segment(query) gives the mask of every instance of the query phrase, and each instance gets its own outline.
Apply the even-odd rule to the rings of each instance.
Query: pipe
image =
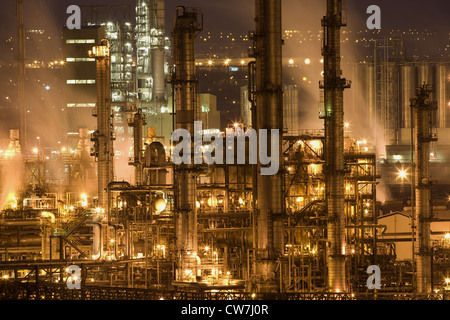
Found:
[[[87,226],[92,226],[94,235],[93,238],[93,253],[94,259],[102,258],[103,254],[103,242],[102,229],[102,225],[99,223],[93,222],[91,223],[86,223]]]
[[[322,50],[324,58],[324,80],[320,87],[324,92],[325,143],[325,164],[324,169],[326,184],[328,248],[327,252],[328,276],[328,289],[332,292],[346,292],[348,288],[345,267],[345,214],[344,191],[344,119],[343,90],[350,87],[346,80],[341,77],[341,68],[340,37],[341,27],[345,25],[342,13],[342,0],[327,0],[327,14],[321,22],[324,29],[324,41]]]

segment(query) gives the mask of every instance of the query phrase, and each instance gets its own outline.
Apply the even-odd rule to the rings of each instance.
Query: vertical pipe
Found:
[[[323,54],[324,58],[324,80],[321,86],[324,90],[325,116],[325,171],[326,189],[328,246],[327,250],[328,272],[328,289],[333,292],[347,292],[347,283],[345,265],[345,251],[346,247],[345,238],[344,186],[344,178],[345,172],[344,155],[343,90],[350,87],[346,79],[341,78],[340,29],[344,24],[342,13],[342,0],[327,0],[327,14],[322,21],[324,32]]]
[[[437,104],[430,102],[431,89],[429,91],[427,85],[423,85],[418,91],[416,99],[413,99],[413,103],[415,116],[415,135],[416,139],[415,148],[416,161],[415,172],[416,204],[416,219],[418,223],[418,230],[417,234],[418,242],[417,265],[417,293],[431,293],[432,289],[432,277],[431,262],[432,256],[430,234],[430,223],[432,218],[431,197],[430,164],[429,165],[430,151],[430,142],[438,140],[432,135],[432,113]]]
[[[135,177],[135,185],[143,185],[143,161],[142,157],[143,143],[142,138],[143,140],[143,129],[144,123],[143,114],[141,108],[134,114],[133,123],[133,129],[134,155]]]

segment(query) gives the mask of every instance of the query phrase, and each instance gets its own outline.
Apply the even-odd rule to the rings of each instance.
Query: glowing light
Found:
[[[161,199],[158,199],[155,203],[155,207],[157,212],[161,212],[165,210],[166,206],[166,201],[167,200],[159,198]]]
[[[239,198],[239,202],[241,205],[245,203],[244,202],[242,198]]]
[[[302,81],[303,79],[303,81],[307,81],[307,77],[303,77]]]
[[[450,233],[446,233],[444,237],[446,238],[444,239],[450,240]]]
[[[200,202],[196,201],[196,207],[199,208],[200,208]]]
[[[87,199],[87,195],[84,193],[82,193],[81,196],[82,199],[86,200]]]
[[[399,177],[399,178],[403,179],[406,178],[407,174],[405,170],[401,170],[397,173]]]
[[[305,64],[309,65],[311,62],[312,61],[308,58],[306,59],[305,60]]]
[[[289,64],[291,64],[291,66],[294,62],[294,60],[293,59],[289,59]]]
[[[301,202],[305,199],[302,197],[298,197],[296,200],[296,202]]]
[[[212,63],[212,60],[209,60],[208,63],[208,65],[212,65],[213,61]]]
[[[211,207],[213,207],[217,206],[217,199],[215,197],[212,197],[208,198],[207,204]]]
[[[225,65],[229,65],[229,64],[231,61],[231,59],[226,59],[224,62]]]
[[[321,59],[320,62],[321,63],[323,64],[324,63],[324,59]]]
[[[245,60],[241,60],[241,64],[244,65],[245,64]]]
[[[450,278],[446,278],[445,281],[446,285],[449,285],[450,283]]]
[[[239,123],[234,123],[233,125],[236,129],[239,125]]]
[[[7,275],[3,275],[2,278],[6,280],[10,277]]]
[[[102,212],[101,211],[101,208],[99,207],[98,207],[94,210],[98,213]]]
[[[209,247],[207,246],[205,246],[204,249],[205,251],[209,251]]]
[[[39,150],[37,149],[39,148],[33,148],[33,151],[32,149],[33,153],[37,154]]]
[[[351,125],[347,122],[345,122],[344,125],[345,128],[349,128],[350,126]]]

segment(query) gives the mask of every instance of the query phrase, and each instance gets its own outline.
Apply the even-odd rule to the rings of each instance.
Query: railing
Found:
[[[74,289],[70,290],[65,285],[55,284],[14,283],[15,282],[0,281],[0,300],[163,300],[265,300],[288,300],[292,301],[305,300],[444,300],[443,294],[430,294],[420,295],[409,293],[364,293],[334,293],[324,292],[302,293],[269,293],[229,292],[197,292],[166,290],[129,288],[84,286],[79,290]]]

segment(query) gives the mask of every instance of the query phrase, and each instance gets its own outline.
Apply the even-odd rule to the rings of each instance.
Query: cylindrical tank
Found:
[[[400,95],[401,103],[400,108],[401,106],[402,128],[411,128],[411,99],[415,98],[416,90],[416,75],[415,68],[413,64],[405,64],[400,67],[400,76],[401,90]]]
[[[152,101],[163,101],[165,97],[164,95],[165,89],[164,60],[164,47],[155,47],[157,48],[152,48],[151,52],[152,68],[153,83],[152,94]]]
[[[450,103],[447,99],[447,84],[448,80],[447,79],[449,72],[449,63],[437,63],[435,69],[435,73],[436,77],[435,84],[435,100],[438,104],[438,127],[443,128],[447,127],[448,120],[450,113],[448,110],[450,110]]]

